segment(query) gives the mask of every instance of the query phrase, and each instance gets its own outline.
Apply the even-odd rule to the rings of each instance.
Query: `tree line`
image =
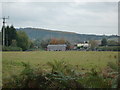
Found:
[[[91,50],[95,50],[108,51],[120,51],[120,42],[118,41],[112,40],[108,40],[105,38],[104,37],[101,41],[101,44],[97,44],[99,43],[95,40],[91,40],[90,42],[91,46]]]
[[[4,30],[5,30],[4,33],[5,31],[4,38],[5,36],[4,41],[5,47],[4,45],[3,50],[8,49],[9,47],[9,50],[11,46],[13,48],[14,47],[18,47],[14,49],[16,49],[16,50],[21,48],[22,51],[23,49],[23,51],[28,49],[30,47],[31,43],[30,39],[29,38],[25,32],[23,31],[16,31],[16,30],[13,25],[9,26],[6,26]],[[3,26],[2,28],[2,38],[3,36]],[[2,46],[3,44],[3,38],[2,40]]]
[[[14,27],[13,25],[9,26],[6,26],[4,30],[5,30],[5,38],[4,43],[5,41],[5,47],[4,45],[3,50],[9,51],[20,50],[26,51],[25,50],[31,49],[35,50],[36,47],[40,48],[38,49],[42,49],[46,50],[47,46],[47,45],[52,44],[66,44],[67,46],[67,50],[71,49],[72,45],[73,46],[69,41],[64,39],[65,38],[54,38],[42,40],[36,39],[38,40],[32,41],[31,41],[25,32],[20,30],[17,31]],[[107,48],[108,51],[109,49],[110,48],[110,50],[117,50],[118,48],[119,45],[120,47],[120,43],[116,41],[112,40],[108,40],[105,38],[104,37],[101,41],[101,45],[98,44],[98,40],[90,40],[89,42],[91,46],[90,48],[91,50],[95,50],[95,48],[101,49],[105,50]],[[3,26],[2,28],[2,36],[3,34]],[[1,41],[3,42],[3,40]],[[3,45],[3,43],[1,44]],[[108,47],[109,45],[110,47]],[[115,47],[116,46],[118,47]]]
[[[3,47],[3,51],[11,51],[22,50],[24,51],[29,49],[33,49],[37,48],[34,46],[38,46],[37,47],[45,50],[46,49],[48,44],[65,44],[67,45],[67,49],[69,49],[71,44],[70,43],[69,41],[62,38],[61,39],[55,38],[43,40],[41,41],[37,40],[33,41],[29,39],[29,38],[25,32],[20,30],[17,31],[14,27],[13,25],[9,26],[6,26],[4,30],[5,34],[4,36],[5,36],[4,40],[5,44],[4,42],[5,45]],[[3,36],[3,26],[2,28],[2,38]],[[3,38],[2,40],[2,46],[3,44]]]

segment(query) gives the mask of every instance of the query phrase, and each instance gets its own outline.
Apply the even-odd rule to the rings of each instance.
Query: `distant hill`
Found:
[[[57,31],[50,30],[38,28],[20,28],[16,30],[20,31],[18,30],[25,31],[26,32],[30,39],[34,40],[38,39],[43,40],[41,39],[56,38],[63,38],[69,40],[71,42],[80,42],[90,40],[100,40],[104,37],[108,38],[106,39],[117,40],[118,36],[113,35],[109,36],[101,35],[96,35],[82,34],[75,33],[71,32]]]

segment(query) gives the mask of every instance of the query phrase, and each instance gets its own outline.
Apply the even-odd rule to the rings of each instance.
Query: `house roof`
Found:
[[[67,46],[66,44],[58,44],[56,45],[49,45],[46,47],[57,47],[55,46],[59,47],[57,46],[62,47],[60,46],[64,47],[68,47]]]

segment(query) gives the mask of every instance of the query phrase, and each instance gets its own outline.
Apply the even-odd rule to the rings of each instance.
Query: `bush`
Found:
[[[64,89],[64,88],[68,89],[79,88],[83,88],[83,86],[78,82],[77,81],[77,77],[70,75],[66,75],[63,73],[59,71],[60,72],[54,73],[56,72],[47,73],[41,72],[43,71],[40,68],[39,70],[41,70],[42,71],[39,71],[37,70],[39,69],[37,69],[31,68],[30,64],[22,63],[24,67],[24,68],[20,75],[16,76],[17,75],[14,75],[10,78],[8,82],[4,82],[3,84],[3,88],[42,88],[47,89],[51,88],[56,89]]]
[[[46,82],[45,75],[44,77],[43,73],[38,72],[40,73],[36,73],[39,71],[35,72],[37,71],[35,69],[31,67],[29,63],[23,63],[22,61],[22,63],[24,67],[23,71],[19,74],[21,75],[16,76],[18,75],[15,75],[11,76],[11,77],[7,83],[5,81],[3,84],[3,88],[45,88],[46,83],[44,82]]]
[[[91,71],[86,73],[86,76],[82,77],[82,79],[79,79],[79,82],[83,85],[85,86],[83,87],[90,88],[110,88],[111,86],[112,85],[108,83],[111,81],[107,78],[104,78],[101,74],[94,69],[91,69]]]
[[[113,79],[112,82],[112,88],[117,88],[118,87],[119,89],[120,85],[120,81],[119,83],[120,79],[120,74],[118,72],[120,71],[118,71],[120,68],[119,67],[120,65],[116,63],[110,62],[108,62],[108,65],[113,71],[109,73],[109,77],[110,75]]]
[[[16,38],[17,42],[17,46],[22,48],[23,51],[24,49],[24,51],[28,49],[29,49],[31,43],[28,36],[27,35],[24,31],[17,31],[17,40]]]
[[[8,47],[4,46],[3,48],[2,46],[2,51],[22,51],[22,48],[18,47],[14,47],[10,46]]]
[[[62,73],[66,75],[75,75],[75,71],[76,71],[74,67],[66,62],[61,60],[60,61],[54,60],[53,62],[49,62],[46,64],[52,68],[52,73]]]
[[[46,73],[41,70],[43,69],[37,68],[39,69],[32,68],[29,63],[22,63],[24,67],[24,68],[20,75],[16,76],[17,75],[13,75],[11,78],[7,79],[10,81],[3,83],[3,88],[35,88],[50,89],[52,88],[56,90],[57,89],[65,89],[72,90],[78,88],[108,88],[115,87],[117,86],[116,79],[107,77],[106,78],[101,74],[103,73],[96,71],[98,70],[93,69],[92,68],[90,72],[87,72],[83,75],[79,73],[79,75],[76,75],[74,68],[74,67],[67,63],[63,61],[52,61],[54,62],[49,62],[48,65],[50,65],[52,68],[51,72],[46,72]],[[74,70],[74,74],[73,72]]]
[[[108,64],[107,65],[112,69],[115,71],[118,71],[118,65],[117,64],[112,62],[108,62]]]
[[[97,50],[108,51],[120,51],[120,46],[101,46],[97,47]]]

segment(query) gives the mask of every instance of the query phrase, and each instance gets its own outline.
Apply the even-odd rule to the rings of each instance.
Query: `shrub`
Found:
[[[108,62],[107,66],[108,66],[115,71],[118,71],[118,65],[117,64],[112,62]]]
[[[74,67],[66,62],[61,60],[60,61],[54,60],[53,62],[49,62],[46,64],[52,68],[52,73],[62,73],[66,75],[75,75],[75,71],[76,71]]]
[[[84,88],[83,85],[82,85],[77,81],[78,77],[66,75],[62,73],[54,73],[56,74],[52,73],[50,73],[46,75],[47,77],[48,78],[49,78],[50,83],[48,87],[51,88],[58,89],[62,89],[60,88],[65,89],[70,89],[68,90],[79,88]]]
[[[110,88],[111,86],[112,85],[108,83],[111,81],[107,78],[104,78],[101,74],[94,69],[91,69],[91,71],[86,73],[86,76],[84,76],[78,80],[84,87],[89,88]]]
[[[32,69],[29,63],[26,63],[28,64],[22,62],[22,63],[24,67],[24,68],[20,75],[17,76],[15,75],[12,76],[7,83],[3,83],[3,88],[41,88],[48,89],[50,88],[59,89],[63,88],[62,89],[66,88],[68,89],[79,88],[83,88],[83,86],[78,82],[77,81],[77,77],[70,75],[65,75],[65,73],[60,72],[62,71],[49,73],[44,73],[41,71],[37,71],[38,69],[37,70],[33,68]],[[58,69],[56,68],[56,70],[60,70]],[[61,65],[62,67],[62,64]]]
[[[46,79],[43,73],[37,73],[36,70],[35,71],[33,67],[32,69],[29,63],[23,63],[22,61],[22,63],[24,67],[24,68],[20,75],[16,76],[18,75],[15,75],[11,76],[11,77],[7,83],[5,83],[7,82],[3,83],[3,88],[45,88],[47,86],[46,83]]]
[[[97,47],[97,50],[108,51],[120,51],[120,46],[101,46]]]
[[[43,69],[36,68],[36,69],[32,67],[31,66],[29,63],[23,63],[22,61],[22,64],[24,67],[23,71],[18,76],[14,75],[10,78],[8,80],[10,81],[3,83],[3,88],[38,88],[47,89],[51,89],[51,88],[56,90],[57,89],[65,89],[72,90],[78,88],[106,88],[117,87],[116,81],[117,79],[106,77],[103,76],[101,72],[99,72],[95,69],[91,69],[91,71],[90,72],[86,72],[84,75],[80,73],[78,74],[80,75],[76,75],[76,70],[74,70],[75,68],[71,65],[63,61],[52,61],[54,62],[49,62],[48,65],[52,67],[52,68],[51,72],[46,72],[46,73],[41,70]]]
[[[4,46],[3,48],[2,46],[2,51],[22,51],[22,48],[18,47],[14,47],[10,46],[8,47]]]
[[[110,75],[113,79],[112,80],[112,88],[117,88],[118,87],[119,89],[120,85],[119,81],[120,79],[120,74],[118,72],[120,71],[118,71],[120,67],[120,65],[112,62],[108,62],[108,65],[113,71],[109,73],[109,77]]]

